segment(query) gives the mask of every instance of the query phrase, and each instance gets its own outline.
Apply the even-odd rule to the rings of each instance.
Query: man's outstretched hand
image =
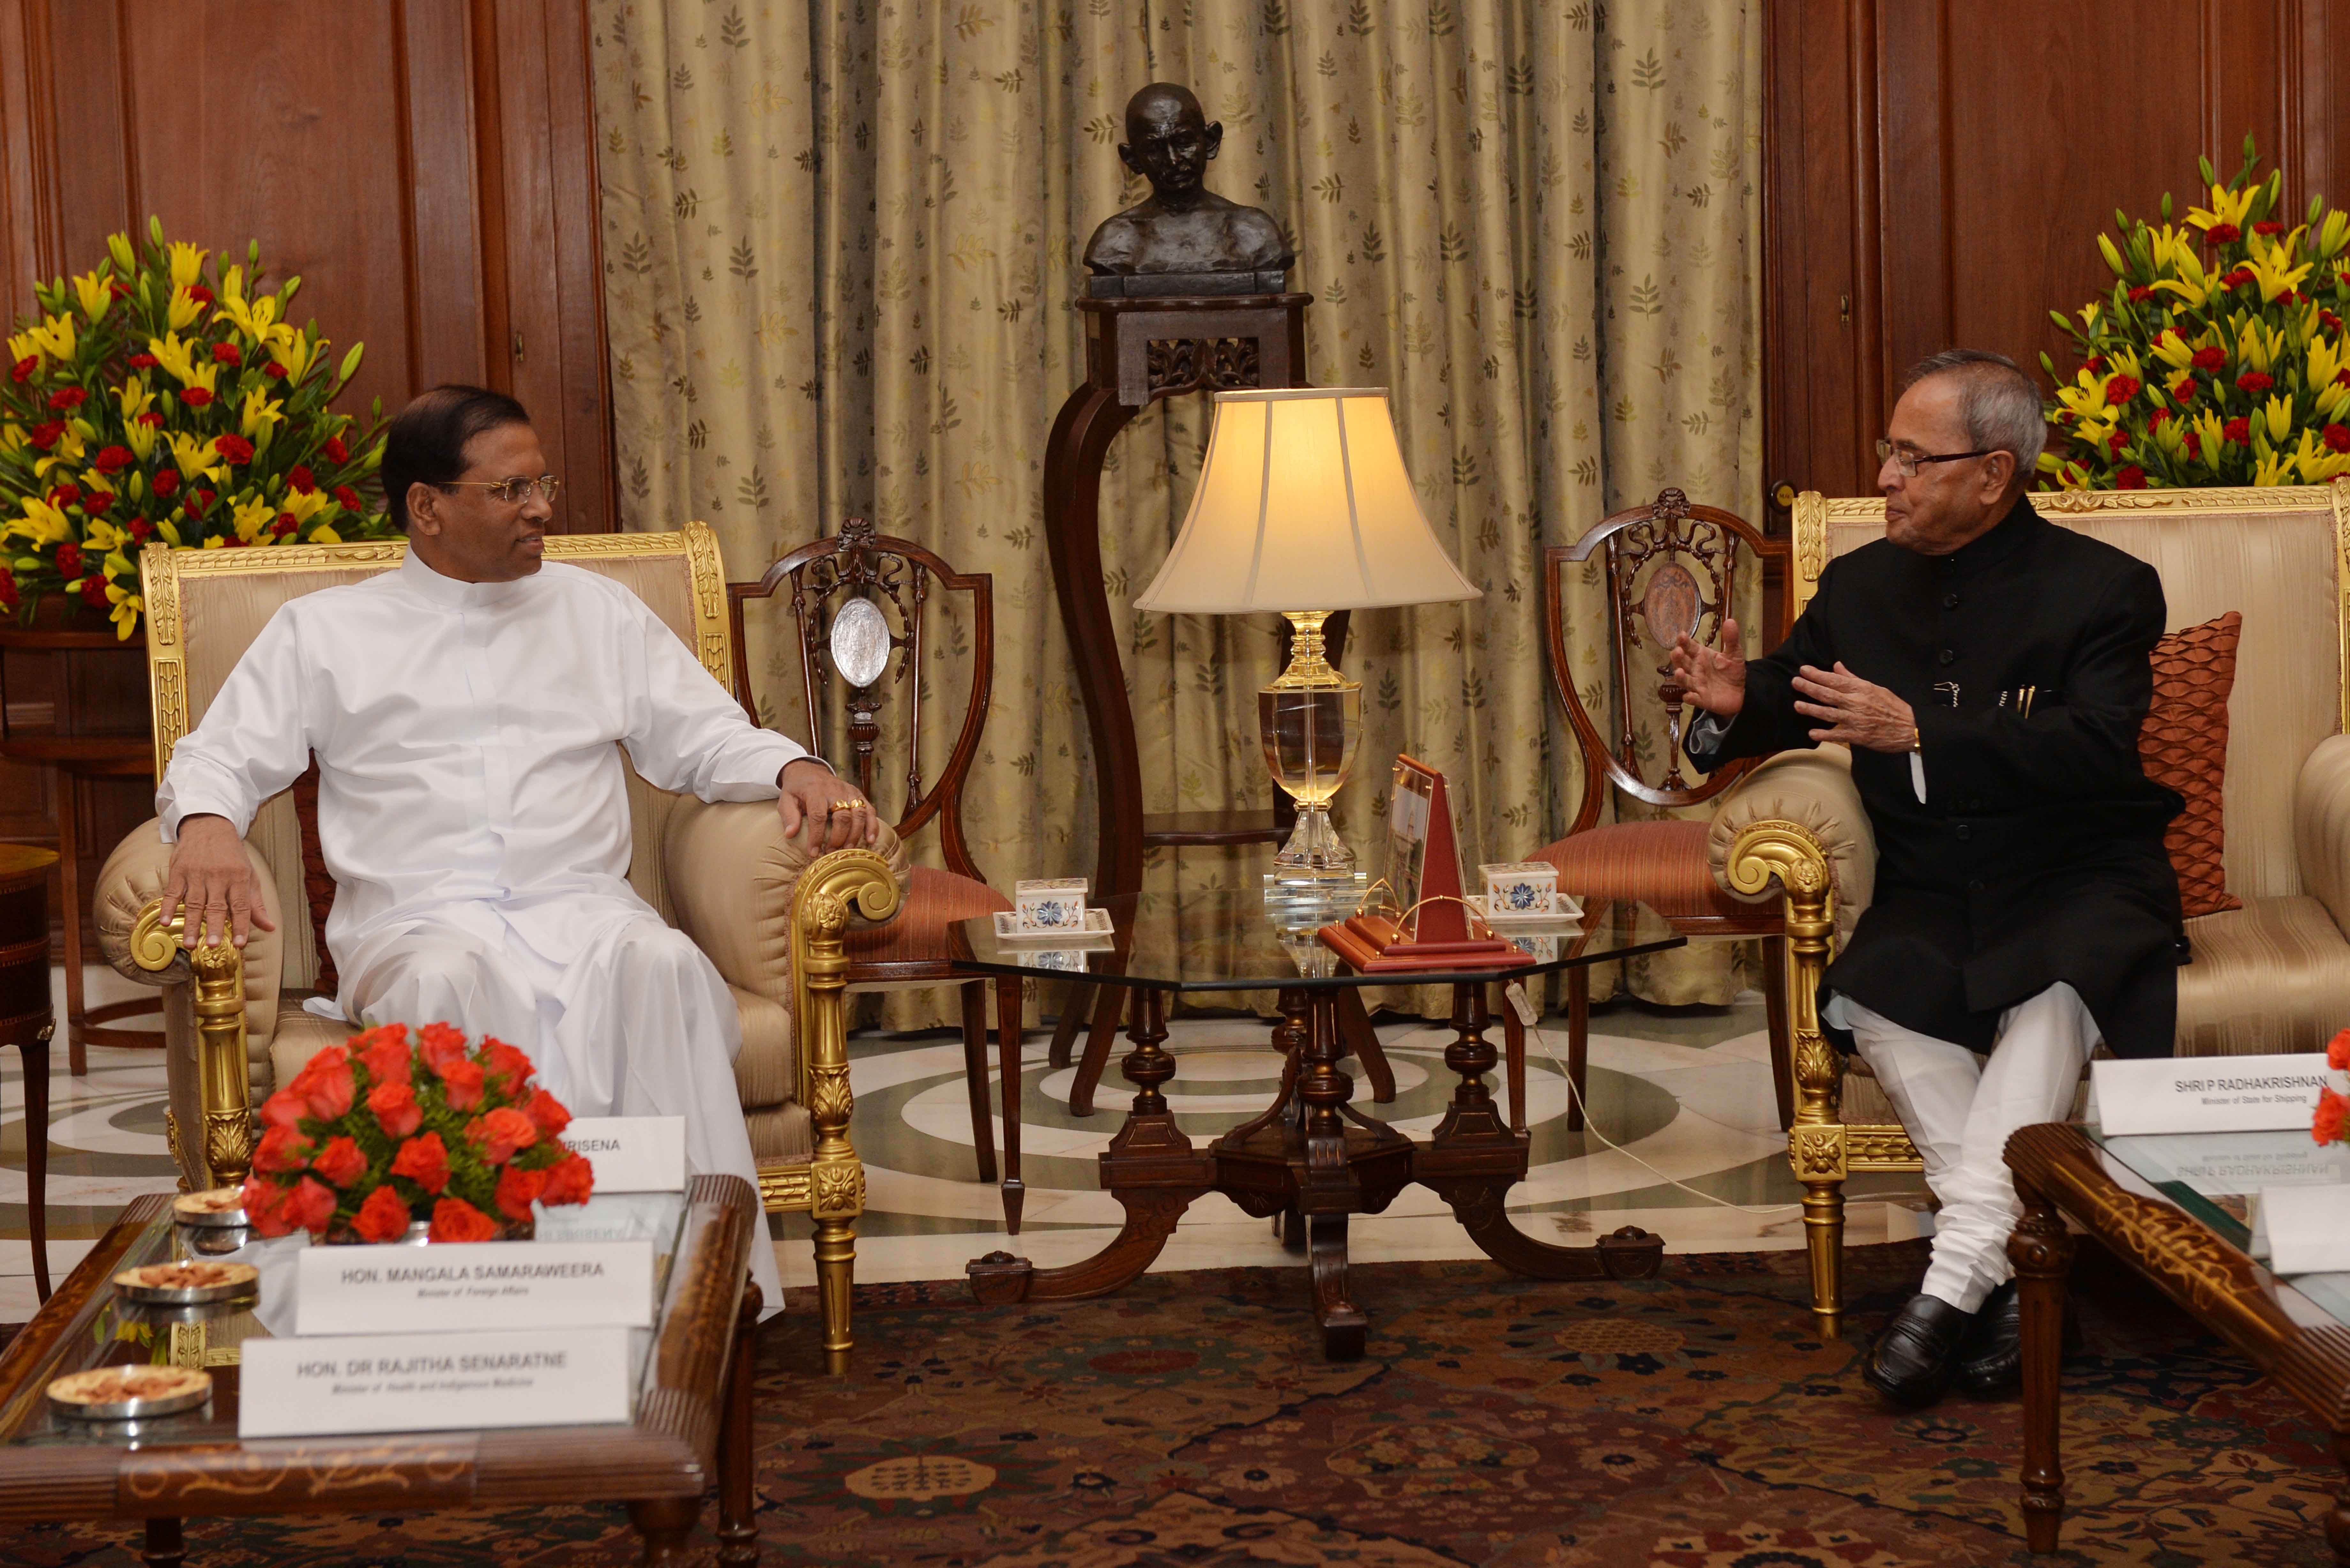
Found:
[[[858,788],[814,760],[803,759],[786,764],[778,775],[778,814],[785,836],[796,836],[805,819],[810,823],[809,843],[812,849],[826,850],[878,844],[879,834],[878,814]]]
[[[1669,658],[1674,679],[1686,689],[1688,701],[1725,720],[1736,716],[1743,707],[1746,666],[1738,625],[1733,618],[1723,622],[1721,639],[1725,651],[1704,647],[1685,635],[1678,637]]]
[[[1791,683],[1800,699],[1793,704],[1796,711],[1822,724],[1809,732],[1814,742],[1835,742],[1882,753],[1909,752],[1918,734],[1915,714],[1909,703],[1894,693],[1852,674],[1841,661],[1830,671],[1805,665]]]
[[[276,929],[265,911],[261,891],[239,833],[226,818],[214,815],[196,815],[183,819],[179,825],[160,909],[160,919],[167,925],[175,913],[184,910],[186,917],[182,940],[184,947],[216,946],[224,939],[241,950],[254,928],[268,932]]]

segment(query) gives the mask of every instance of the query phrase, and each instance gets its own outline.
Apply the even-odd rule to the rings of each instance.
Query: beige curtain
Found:
[[[1405,451],[1430,519],[1485,596],[1472,604],[1357,614],[1345,665],[1365,685],[1367,738],[1338,820],[1360,849],[1384,808],[1388,761],[1406,749],[1449,772],[1468,863],[1523,857],[1558,835],[1580,787],[1580,762],[1544,671],[1540,553],[1668,484],[1751,516],[1761,490],[1758,396],[1761,7],[1688,0],[1102,0],[1047,7],[994,0],[870,6],[652,0],[596,5],[595,64],[616,429],[627,527],[711,522],[738,578],[858,513],[994,580],[995,701],[964,802],[974,856],[994,883],[1091,868],[1090,764],[1041,532],[1041,456],[1055,412],[1081,376],[1077,254],[1097,221],[1144,193],[1115,157],[1126,97],[1153,78],[1191,84],[1226,132],[1211,186],[1274,213],[1295,239],[1315,383],[1390,386]],[[1278,622],[1132,613],[1181,520],[1205,444],[1206,401],[1157,405],[1120,436],[1102,493],[1106,569],[1155,810],[1266,803],[1252,694],[1275,670]],[[1635,990],[1659,1002],[1724,1002],[1736,987],[1730,948],[1714,944],[1636,966]],[[1587,576],[1566,610],[1568,641],[1586,698],[1607,701],[1602,587]],[[800,728],[796,663],[779,621],[753,627],[754,670],[773,722]],[[968,636],[934,640],[926,748],[949,739],[970,674]],[[1152,890],[1245,879],[1244,857],[1191,850],[1153,859]],[[942,997],[891,1022],[947,1022]]]

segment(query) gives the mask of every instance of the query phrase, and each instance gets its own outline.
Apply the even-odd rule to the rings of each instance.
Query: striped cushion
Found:
[[[1776,929],[1779,914],[1776,903],[1751,904],[1731,898],[1716,885],[1709,861],[1707,841],[1710,824],[1703,818],[1617,823],[1573,835],[1539,851],[1534,857],[1557,867],[1561,889],[1583,898],[1625,898],[1641,901],[1667,918],[1703,916],[1728,919],[1760,930]]]

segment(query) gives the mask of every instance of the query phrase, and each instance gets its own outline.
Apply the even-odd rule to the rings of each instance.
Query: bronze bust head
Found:
[[[1294,255],[1278,223],[1265,212],[1229,201],[1204,187],[1205,170],[1220,151],[1223,127],[1209,121],[1193,93],[1178,84],[1154,83],[1135,93],[1126,109],[1127,140],[1118,148],[1122,162],[1150,182],[1150,197],[1101,223],[1086,247],[1083,259],[1092,275],[1088,292],[1097,296],[1128,295],[1227,294],[1279,291]]]

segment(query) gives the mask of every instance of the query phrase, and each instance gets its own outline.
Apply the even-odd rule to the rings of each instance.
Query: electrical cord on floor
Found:
[[[1585,1130],[1607,1147],[1669,1185],[1712,1204],[1752,1215],[1767,1216],[1800,1210],[1801,1203],[1757,1206],[1742,1205],[1710,1194],[1672,1178],[1607,1137],[1597,1127],[1571,1075],[1560,1062],[1543,1032],[1522,982],[1513,982],[1505,988],[1505,998],[1566,1085],[1571,1097],[1582,1113]]]

